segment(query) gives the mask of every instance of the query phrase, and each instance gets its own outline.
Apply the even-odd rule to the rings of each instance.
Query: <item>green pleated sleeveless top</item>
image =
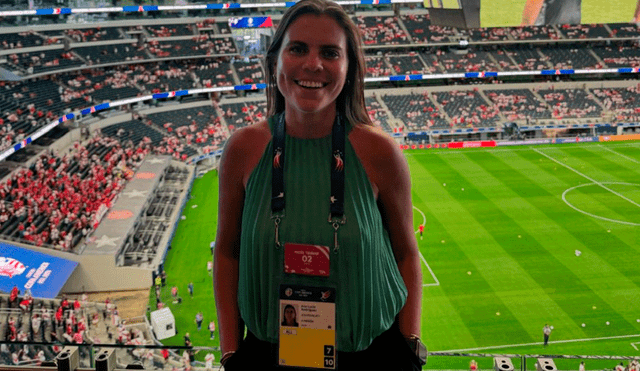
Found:
[[[337,349],[346,352],[360,351],[367,348],[375,338],[390,327],[406,301],[407,291],[395,260],[388,235],[384,228],[369,179],[352,146],[347,137],[345,155],[345,208],[346,224],[340,227],[338,236],[340,249],[338,253],[333,253],[334,229],[328,222],[330,193],[330,168],[332,164],[332,136],[316,139],[301,139],[285,136],[285,215],[280,224],[279,234],[282,244],[288,242],[329,246],[331,250],[330,277],[315,277],[284,274],[284,248],[275,248],[275,229],[271,214],[272,142],[270,142],[248,181],[243,209],[239,269],[238,303],[241,316],[249,330],[260,339],[274,343],[278,342],[279,320],[279,286],[284,283],[325,287],[329,285],[336,288],[336,325]],[[274,118],[270,118],[269,123],[272,133]]]

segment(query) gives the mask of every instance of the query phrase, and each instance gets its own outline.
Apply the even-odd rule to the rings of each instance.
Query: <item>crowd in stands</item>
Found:
[[[386,62],[383,56],[379,56],[365,55],[366,73],[366,77],[375,77],[388,76],[393,74],[392,69]]]
[[[13,144],[22,140],[58,115],[61,101],[57,94],[57,85],[50,80],[44,79],[37,84],[12,83],[0,81],[0,150],[4,150]]]
[[[640,106],[636,103],[639,101],[638,97],[640,93],[640,85],[636,85],[628,88],[616,88],[596,89],[592,90],[595,95],[603,104],[606,110],[614,112],[617,120],[625,121],[629,120],[636,121],[640,118]]]
[[[392,111],[393,115],[404,123],[403,131],[419,131],[440,128],[448,128],[446,115],[441,111],[437,107],[430,99],[430,93],[424,92],[417,94],[412,92],[410,95],[398,95],[386,94],[381,97],[387,107],[393,107]]]
[[[84,63],[77,55],[70,51],[66,51],[62,49],[57,49],[55,50],[45,50],[36,52],[22,53],[19,52],[8,55],[7,59],[10,65],[28,73],[37,73],[49,70],[54,70],[73,67],[82,65]]]
[[[112,63],[124,61],[131,61],[149,59],[149,57],[146,52],[145,47],[138,47],[132,42],[123,44],[82,47],[73,48],[73,52],[76,53],[85,60],[87,65],[102,64]]]
[[[449,117],[451,127],[465,127],[469,128],[473,127],[492,126],[500,119],[498,107],[489,104],[482,98],[476,90],[462,91],[441,92],[433,93],[433,96],[443,108]]]
[[[593,94],[589,93],[581,89],[565,89],[561,90],[547,89],[537,91],[551,108],[553,117],[557,119],[568,118],[601,117],[602,108],[594,99]]]
[[[385,59],[388,65],[392,67],[394,75],[403,74],[423,74],[438,73],[436,62],[426,64],[421,60],[424,56],[416,52],[409,52],[408,55],[386,55]]]
[[[148,25],[144,27],[150,35],[152,37],[158,37],[162,38],[178,36],[183,36],[194,35],[194,25],[190,24],[174,24],[170,25]]]
[[[411,41],[405,31],[399,26],[397,18],[393,16],[385,17],[381,16],[369,17],[357,16],[354,20],[360,31],[365,45],[403,44],[407,44]]]
[[[429,14],[403,14],[400,18],[406,27],[412,40],[416,43],[444,43],[454,41],[458,35],[455,28],[435,25],[431,24]]]
[[[51,246],[59,250],[69,251],[94,228],[96,214],[103,207],[110,207],[113,200],[124,185],[132,170],[136,169],[150,149],[144,146],[122,146],[120,142],[114,138],[97,135],[84,144],[76,142],[73,149],[63,155],[44,153],[28,168],[23,168],[13,172],[10,178],[0,184],[0,230],[0,234],[40,246]]]
[[[640,67],[640,50],[634,47],[622,45],[617,45],[615,46],[600,46],[591,48],[595,54],[599,56],[607,66],[611,68],[628,67]]]
[[[102,303],[89,302],[87,294],[70,299],[65,295],[53,300],[33,298],[29,290],[22,294],[15,285],[9,294],[0,296],[0,308],[4,312],[0,318],[0,342],[0,363],[5,365],[22,366],[34,365],[39,367],[43,362],[53,360],[65,345],[97,345],[101,344],[146,345],[150,344],[143,330],[136,326],[127,326],[119,314],[118,307],[108,298]],[[154,358],[155,351],[143,348],[129,348],[126,355],[119,354],[118,361],[138,361],[143,363]],[[89,348],[79,347],[81,367],[89,367]],[[24,342],[32,342],[41,344],[20,344]],[[161,359],[162,355],[158,354],[157,358]],[[168,352],[165,359],[169,359]],[[179,360],[178,356],[172,359]]]
[[[555,40],[560,39],[560,36],[556,30],[553,26],[524,26],[522,27],[516,27],[510,28],[510,33],[511,37],[515,40],[541,40],[546,39]]]
[[[101,27],[94,28],[72,29],[64,29],[64,34],[77,43],[98,41],[111,40],[115,40],[120,39],[121,35],[118,28],[112,27],[103,28]]]
[[[27,31],[14,34],[4,34],[0,43],[0,50],[9,50],[18,49],[26,47],[30,47],[39,46],[47,43],[33,31]]]
[[[610,31],[607,30],[604,25],[600,24],[592,25],[566,25],[557,26],[560,28],[560,32],[563,34],[564,38],[575,39],[589,39],[608,38],[613,36]]]
[[[546,104],[537,99],[531,90],[525,89],[509,89],[507,90],[488,90],[484,93],[498,109],[504,117],[508,120],[546,119],[551,118],[551,113]]]

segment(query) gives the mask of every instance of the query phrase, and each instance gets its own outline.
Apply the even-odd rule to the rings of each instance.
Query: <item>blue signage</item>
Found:
[[[72,261],[33,251],[4,243],[0,243],[0,291],[8,293],[16,285],[22,295],[29,288],[33,297],[40,298],[55,298],[78,264],[77,262]]]

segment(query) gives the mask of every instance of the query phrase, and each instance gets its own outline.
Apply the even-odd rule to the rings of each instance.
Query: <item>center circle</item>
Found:
[[[608,218],[593,214],[579,208],[574,205],[567,200],[566,195],[570,192],[574,190],[582,187],[591,186],[600,186],[604,184],[615,185],[640,186],[640,184],[633,183],[619,182],[601,182],[597,183],[590,183],[582,184],[569,188],[562,193],[562,199],[568,206],[581,213],[597,219],[622,224],[636,226],[640,226],[640,223],[638,223],[620,220]]]

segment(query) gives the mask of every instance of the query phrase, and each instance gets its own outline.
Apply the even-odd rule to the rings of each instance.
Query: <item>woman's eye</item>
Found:
[[[328,58],[335,58],[339,57],[339,55],[338,51],[334,50],[325,50],[323,54]]]
[[[304,53],[304,48],[300,46],[292,46],[289,51],[295,54],[299,54]]]

